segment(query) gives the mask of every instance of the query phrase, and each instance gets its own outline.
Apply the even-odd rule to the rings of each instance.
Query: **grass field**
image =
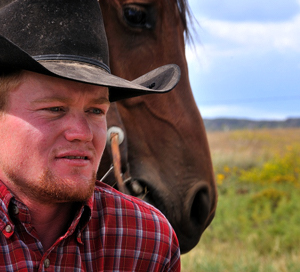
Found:
[[[219,195],[217,212],[215,218],[210,226],[205,232],[196,248],[182,256],[182,272],[189,272],[193,271],[218,272],[300,272],[300,129],[265,129],[261,130],[247,130],[223,132],[208,132],[208,137],[210,145]]]

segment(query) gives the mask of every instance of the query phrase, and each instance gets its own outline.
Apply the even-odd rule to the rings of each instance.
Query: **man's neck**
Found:
[[[29,209],[32,221],[32,224],[36,231],[45,251],[51,247],[55,242],[58,238],[66,232],[68,228],[73,215],[72,210],[72,203],[67,203],[48,205],[42,205],[39,203],[29,202],[31,203],[24,203]]]
[[[26,205],[29,210],[31,218],[31,222],[36,231],[45,251],[51,247],[60,236],[64,234],[67,230],[69,226],[71,221],[75,215],[74,203],[49,203],[49,201],[45,203],[40,202],[34,198],[28,196],[13,183],[9,182],[7,178],[1,179],[1,181],[22,203]],[[0,170],[0,177],[3,177],[3,172],[2,174]]]

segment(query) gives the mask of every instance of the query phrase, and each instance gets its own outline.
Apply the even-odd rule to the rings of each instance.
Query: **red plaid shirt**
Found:
[[[105,184],[98,182],[93,197],[83,206],[79,210],[65,235],[59,238],[50,249],[45,252],[35,230],[30,223],[30,215],[27,207],[16,199],[1,182],[0,186],[0,271],[90,271],[180,271],[180,253],[177,238],[171,226],[162,214],[153,207],[135,198],[121,194]]]

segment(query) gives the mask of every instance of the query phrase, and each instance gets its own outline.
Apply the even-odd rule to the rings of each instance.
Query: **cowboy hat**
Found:
[[[180,75],[180,70],[178,66],[173,64],[162,66],[132,81],[128,81],[119,77],[112,75],[109,68],[108,47],[105,30],[99,3],[95,0],[19,0],[11,1],[5,0],[9,4],[0,5],[0,74],[12,70],[27,70],[43,74],[86,83],[109,87],[110,102],[146,94],[167,92],[173,89],[179,81]]]

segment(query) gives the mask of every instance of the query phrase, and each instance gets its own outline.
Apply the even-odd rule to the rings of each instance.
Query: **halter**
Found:
[[[143,189],[138,182],[132,179],[128,170],[124,173],[122,173],[121,168],[121,158],[119,145],[123,142],[125,136],[123,131],[121,128],[113,126],[113,127],[109,128],[107,132],[107,143],[111,148],[112,157],[113,161],[111,166],[104,176],[100,180],[102,183],[110,173],[114,170],[114,175],[116,182],[113,187],[117,184],[119,191],[125,194],[132,195],[131,194],[125,185],[128,184],[134,192],[137,197],[144,200],[148,192],[148,188],[145,186]]]
[[[123,179],[124,175],[122,174],[121,167],[121,158],[119,145],[123,142],[124,138],[124,133],[122,129],[118,127],[112,127],[108,129],[107,134],[107,144],[112,147],[111,148],[112,156],[113,160],[112,164],[110,168],[100,181],[104,181],[106,177],[110,174],[113,169],[114,171],[114,175],[119,191],[126,194],[130,194],[128,190],[125,185],[131,178],[129,175],[125,180]]]

